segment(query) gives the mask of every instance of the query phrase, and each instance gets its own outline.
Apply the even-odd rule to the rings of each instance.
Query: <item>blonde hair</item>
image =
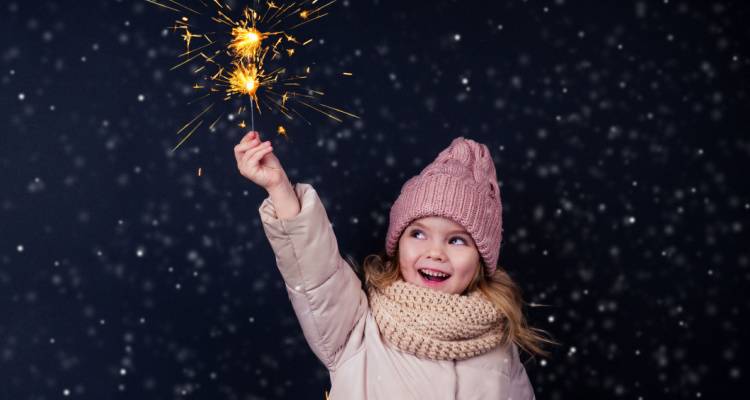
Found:
[[[503,344],[513,342],[521,349],[530,355],[547,356],[547,352],[541,348],[543,344],[557,344],[545,331],[528,326],[523,310],[523,302],[520,288],[500,265],[493,274],[486,276],[484,262],[480,260],[480,264],[472,281],[462,295],[478,289],[503,315],[505,320],[503,327]],[[393,257],[388,256],[385,251],[365,257],[362,267],[355,266],[364,282],[363,286],[367,291],[371,288],[382,289],[402,278],[398,258],[398,247]]]

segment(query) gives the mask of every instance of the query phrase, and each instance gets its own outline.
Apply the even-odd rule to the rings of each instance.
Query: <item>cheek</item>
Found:
[[[467,266],[466,268],[462,268],[459,272],[458,274],[460,277],[462,282],[463,281],[471,281],[476,273],[478,266],[474,266],[470,267]]]
[[[414,264],[414,260],[410,259],[408,255],[401,251],[399,251],[399,269],[402,280],[403,279],[407,282],[418,285],[419,283],[419,275],[417,271],[412,267]]]
[[[462,281],[470,282],[475,276],[479,269],[479,258],[473,255],[457,266],[456,271],[456,275],[458,275]]]
[[[401,250],[400,249],[398,259],[399,257],[399,263],[400,269],[403,273],[408,271],[414,263],[413,257],[411,257],[409,252],[407,251],[409,250]]]
[[[403,239],[399,241],[399,246],[398,250],[399,258],[401,265],[408,265],[409,260],[413,258],[413,253],[414,255],[415,250],[408,240],[403,240]]]

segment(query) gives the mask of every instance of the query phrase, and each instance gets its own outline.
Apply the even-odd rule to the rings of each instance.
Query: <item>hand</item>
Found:
[[[243,176],[260,186],[269,191],[278,186],[288,182],[288,178],[278,158],[272,153],[273,149],[270,141],[261,142],[258,132],[251,131],[242,138],[238,145],[234,146],[234,152],[237,162],[238,169]]]

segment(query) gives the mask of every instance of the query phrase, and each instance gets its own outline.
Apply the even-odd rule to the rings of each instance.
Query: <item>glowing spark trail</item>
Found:
[[[237,27],[232,29],[232,33],[233,39],[229,47],[234,51],[236,55],[243,58],[254,59],[256,54],[261,47],[261,43],[265,36],[255,28],[249,28]]]
[[[199,79],[191,85],[193,90],[204,93],[189,102],[212,102],[179,130],[177,134],[187,131],[172,151],[178,148],[204,124],[207,114],[218,100],[234,102],[238,99],[249,99],[251,126],[254,131],[254,113],[266,109],[289,120],[300,119],[310,125],[298,108],[310,110],[340,123],[344,117],[360,118],[354,114],[321,102],[324,92],[305,86],[312,72],[310,66],[290,65],[289,60],[313,42],[312,38],[299,38],[300,34],[296,29],[327,16],[335,0],[320,5],[319,0],[304,0],[287,3],[267,0],[247,0],[252,4],[236,11],[221,0],[193,0],[194,6],[175,0],[143,0],[161,9],[180,14],[170,29],[180,35],[186,50],[179,55],[180,60],[171,70],[189,66],[192,74]],[[278,124],[277,135],[288,138],[287,128]],[[231,120],[247,110],[245,106],[239,106],[236,112],[229,115]],[[213,132],[217,124],[226,113],[222,113],[207,128]],[[295,69],[302,69],[304,73],[291,73]],[[351,72],[342,72],[342,76],[352,76]],[[239,17],[233,17],[239,11]]]

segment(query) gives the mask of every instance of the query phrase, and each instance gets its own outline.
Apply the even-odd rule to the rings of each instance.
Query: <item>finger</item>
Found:
[[[242,157],[243,153],[240,149],[240,145],[236,145],[233,150],[234,151],[234,155],[238,163]]]
[[[242,158],[245,152],[251,148],[253,146],[247,143],[240,143],[234,147],[234,154],[237,161],[239,162]]]
[[[243,155],[245,152],[257,146],[258,144],[258,139],[252,139],[251,141],[238,144],[234,148],[235,157],[239,160]]]
[[[258,151],[253,154],[249,160],[252,166],[253,165],[257,165],[260,161],[266,154],[270,153],[274,150],[271,146],[267,146],[267,147],[259,149]]]
[[[257,146],[257,142],[254,138],[252,141],[248,142],[241,143],[235,146],[235,152],[238,152],[243,153],[248,150],[256,146]]]
[[[271,148],[270,144],[261,144],[257,149],[249,150],[242,158],[242,164],[248,166],[253,167],[257,167],[260,162],[261,158],[267,154],[267,149]],[[259,154],[261,156],[254,157]]]
[[[265,142],[248,150],[241,156],[242,163],[244,164],[255,154],[259,151],[260,151],[270,146],[270,142]]]
[[[252,176],[256,175],[259,171],[263,170],[264,166],[261,166],[261,161],[266,154],[267,149],[262,149],[252,154],[247,155],[243,158],[241,170],[244,169]]]
[[[245,134],[239,143],[245,143],[250,141],[253,139],[258,137],[259,135],[257,131],[249,131],[246,135]]]

